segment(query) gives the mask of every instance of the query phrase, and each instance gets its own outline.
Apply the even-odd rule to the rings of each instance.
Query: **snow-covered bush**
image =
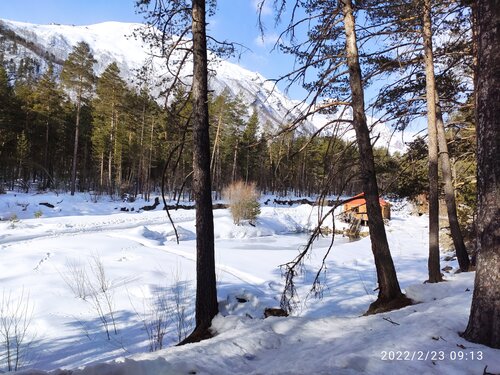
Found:
[[[242,181],[237,181],[226,187],[223,191],[223,198],[228,202],[230,210],[234,223],[238,225],[240,224],[242,220],[247,220],[251,222],[255,221],[260,212],[260,205],[258,200],[260,195],[257,190],[255,183],[246,183]]]

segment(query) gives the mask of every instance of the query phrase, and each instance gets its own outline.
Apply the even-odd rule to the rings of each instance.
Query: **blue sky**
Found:
[[[272,52],[273,43],[276,39],[276,32],[272,30],[273,23],[270,9],[265,9],[264,18],[268,26],[265,39],[262,40],[257,24],[258,19],[256,5],[259,0],[218,0],[218,12],[209,22],[209,32],[217,38],[231,40],[245,45],[250,51],[245,52],[240,59],[233,61],[252,71],[257,71],[267,78],[276,78],[291,69],[293,65],[293,59],[289,56],[284,56],[276,51]],[[0,17],[12,20],[40,24],[56,23],[82,25],[97,23],[106,21],[143,22],[142,16],[137,14],[134,6],[135,0],[18,0],[14,1],[0,1]],[[304,92],[300,87],[290,89],[289,96],[295,99],[302,99]]]

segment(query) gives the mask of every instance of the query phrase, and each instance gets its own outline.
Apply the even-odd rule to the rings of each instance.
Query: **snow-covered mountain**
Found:
[[[126,80],[131,81],[136,71],[142,67],[146,61],[151,59],[150,47],[141,40],[132,36],[134,32],[145,27],[144,25],[131,23],[108,22],[85,26],[57,25],[37,25],[12,21],[0,20],[0,32],[8,39],[4,40],[5,60],[19,61],[23,57],[32,57],[40,64],[40,70],[44,71],[49,58],[59,66],[65,60],[72,49],[78,42],[83,41],[89,44],[96,60],[95,71],[99,76],[111,62],[117,62],[122,75]],[[276,124],[283,122],[289,115],[289,109],[294,108],[294,103],[278,90],[274,89],[273,84],[258,73],[249,71],[227,61],[217,61],[214,70],[218,73],[210,79],[211,89],[218,93],[225,89],[235,96],[240,94],[245,102],[251,107],[255,106],[264,115],[264,119]],[[152,60],[151,66],[156,76],[164,76],[168,74],[163,60],[157,58]],[[185,74],[189,76],[188,67]],[[14,32],[16,41],[14,46],[14,36]]]
[[[145,62],[149,60],[152,73],[155,77],[166,77],[169,73],[164,60],[151,58],[151,50],[149,45],[132,35],[146,26],[134,23],[107,22],[85,26],[63,25],[58,24],[38,25],[0,19],[0,53],[3,53],[4,61],[12,66],[17,66],[23,57],[29,57],[35,60],[41,74],[46,68],[50,60],[58,69],[77,43],[81,41],[88,43],[96,60],[95,73],[99,76],[110,63],[117,62],[124,79],[131,83],[137,70],[143,67]],[[252,72],[228,61],[217,61],[212,69],[217,73],[209,80],[210,88],[217,93],[227,90],[234,96],[240,95],[250,111],[252,107],[258,110],[262,124],[269,123],[274,127],[280,124],[287,123],[301,115],[296,102],[287,97],[271,82],[257,72]],[[392,132],[383,124],[378,124],[372,132],[374,137],[378,137],[377,145],[388,147],[392,152],[405,150],[404,143],[397,137],[391,136]],[[318,115],[303,124],[303,128],[310,130],[321,126],[327,121],[323,115]],[[352,139],[352,131],[345,131],[346,138]],[[188,66],[184,75],[189,76]]]
[[[409,132],[404,133],[399,131],[395,131],[391,129],[384,123],[373,117],[367,116],[367,123],[372,135],[373,144],[377,147],[382,147],[387,148],[392,155],[396,152],[404,153],[406,149],[406,142],[409,142],[415,136]],[[352,142],[356,141],[356,136],[355,131],[348,121],[344,122],[338,121],[339,116],[335,115],[328,115],[320,113],[316,113],[309,118],[316,129],[322,128],[325,134],[333,134],[347,141]],[[351,110],[347,109],[341,118],[346,120],[352,118]]]

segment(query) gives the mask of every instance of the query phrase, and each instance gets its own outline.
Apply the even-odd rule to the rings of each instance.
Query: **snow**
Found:
[[[367,116],[367,124],[370,130],[373,146],[387,148],[390,154],[394,154],[397,152],[401,154],[407,152],[407,144],[416,138],[416,133],[407,130],[403,132],[391,130],[390,126],[383,122],[371,116]],[[315,129],[324,129],[323,132],[329,134],[334,134],[349,142],[356,142],[356,135],[351,123],[352,115],[352,110],[347,107],[342,107],[334,114],[316,113],[310,117],[310,121]],[[340,119],[345,121],[337,121]]]
[[[177,297],[189,323],[193,318],[195,267],[195,239],[194,210],[171,211],[180,239],[178,245],[164,211],[140,211],[147,201],[124,202],[89,195],[24,194],[10,192],[0,196],[0,284],[4,298],[23,299],[33,313],[28,329],[30,346],[24,358],[22,374],[60,374],[71,368],[74,374],[332,374],[390,374],[394,373],[459,374],[481,373],[486,365],[491,373],[500,373],[500,351],[465,341],[458,334],[466,328],[473,287],[473,273],[456,273],[457,261],[441,262],[454,268],[445,275],[446,283],[424,284],[427,274],[427,217],[412,216],[404,202],[397,204],[386,230],[401,286],[415,304],[397,311],[371,316],[361,316],[376,297],[376,278],[369,238],[352,242],[337,234],[322,283],[325,287],[323,298],[318,300],[309,294],[310,285],[332,237],[318,240],[297,281],[300,298],[297,309],[291,317],[262,319],[265,307],[278,307],[282,283],[279,265],[291,260],[307,241],[307,233],[318,221],[318,209],[307,205],[263,206],[256,225],[234,226],[228,210],[214,210],[219,309],[221,313],[213,320],[214,338],[200,343],[178,347],[175,314],[170,314],[162,351],[147,353],[149,344],[144,322],[151,318],[151,304],[164,295],[171,312]],[[118,331],[107,339],[89,291],[84,301],[69,287],[79,269],[86,272],[89,280],[96,280],[95,260],[103,264]],[[38,204],[51,203],[54,209]]]

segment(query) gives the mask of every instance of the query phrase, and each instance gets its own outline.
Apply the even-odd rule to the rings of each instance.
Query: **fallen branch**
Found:
[[[395,322],[390,318],[388,318],[384,317],[383,320],[385,320],[389,322],[394,325],[400,325],[399,323]]]

